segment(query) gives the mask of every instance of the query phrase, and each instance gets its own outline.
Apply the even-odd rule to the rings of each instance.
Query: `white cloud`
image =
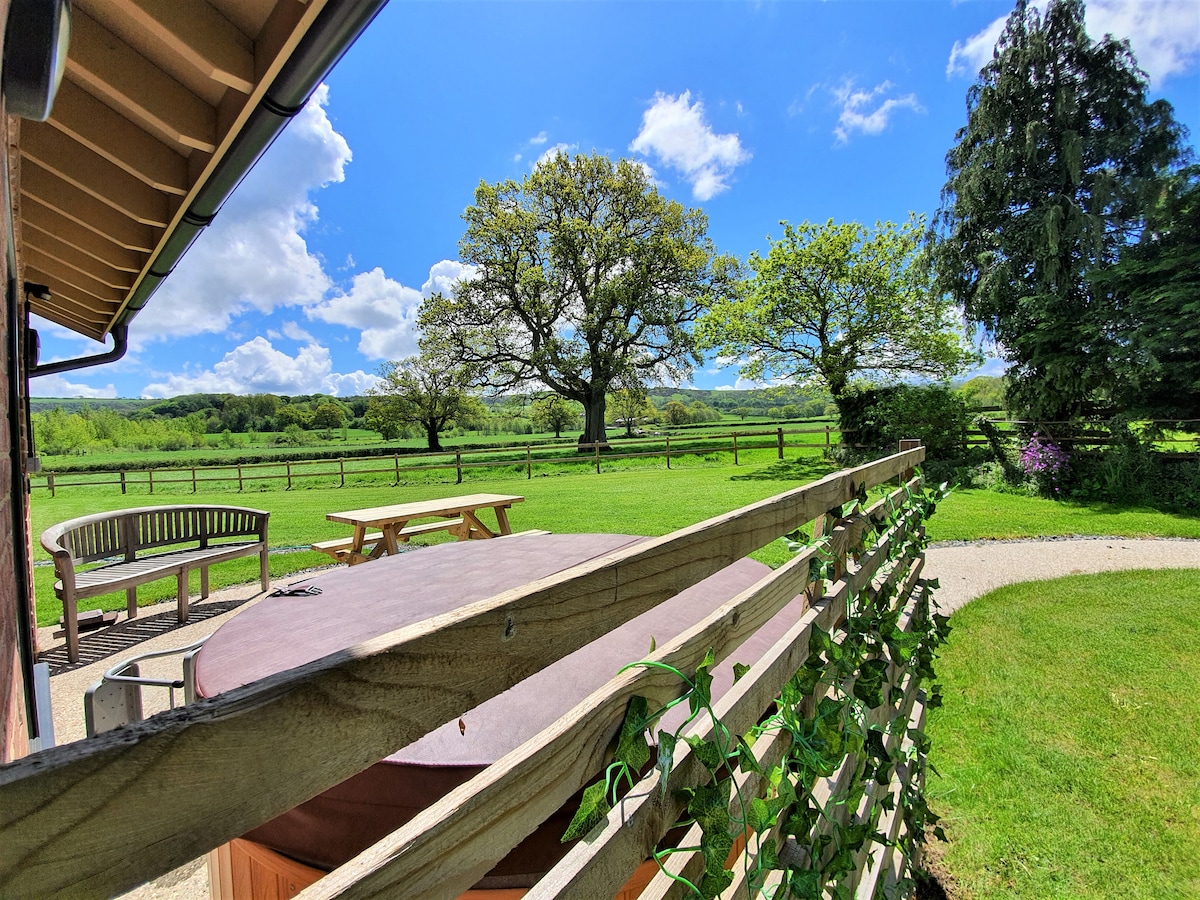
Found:
[[[679,172],[691,185],[694,198],[704,201],[728,189],[729,181],[736,167],[748,161],[752,155],[743,148],[737,133],[717,135],[705,119],[702,101],[690,102],[690,92],[686,91],[677,97],[659,92],[643,114],[641,129],[629,147],[632,151],[656,158]]]
[[[1108,33],[1118,40],[1128,38],[1140,65],[1155,84],[1171,76],[1190,71],[1200,53],[1200,4],[1192,0],[1091,0],[1086,7],[1085,22],[1089,35],[1095,40]],[[1006,15],[993,21],[984,29],[963,41],[955,41],[947,66],[947,76],[962,75],[973,78],[992,56],[996,41],[1002,33],[1007,20]],[[1043,0],[1033,5],[1043,12],[1046,4]]]
[[[535,168],[540,165],[551,160],[561,154],[567,154],[575,152],[578,148],[578,144],[568,144],[560,142],[544,150],[531,167]]]
[[[358,350],[369,358],[393,360],[418,352],[416,321],[418,310],[423,299],[437,292],[450,293],[458,280],[472,276],[475,268],[453,260],[443,260],[431,267],[429,276],[419,291],[387,277],[381,267],[356,275],[349,290],[305,310],[308,318],[361,330]]]
[[[377,381],[376,377],[360,370],[349,374],[333,373],[329,350],[313,342],[300,349],[294,357],[275,349],[266,338],[259,336],[231,350],[208,371],[191,374],[171,374],[163,381],[146,385],[142,392],[143,397],[169,397],[192,393],[233,393],[240,394],[264,392],[290,395],[320,393],[344,396],[360,394]]]
[[[316,339],[298,324],[292,321],[288,321],[283,324],[282,329],[282,336],[295,341],[306,343],[315,343]]]
[[[529,139],[529,145],[538,145],[545,144],[548,139],[547,132],[543,130],[533,137]]]
[[[115,386],[110,383],[104,387],[98,388],[80,383],[69,381],[61,375],[57,374],[36,377],[30,381],[30,395],[37,397],[60,398],[114,398],[118,396]]]
[[[831,91],[842,108],[834,132],[839,144],[847,143],[854,132],[875,136],[886,128],[893,113],[900,109],[908,109],[919,113],[924,111],[915,94],[887,97],[894,87],[891,82],[885,81],[870,90],[856,89],[851,81],[847,80]]]
[[[281,306],[304,306],[319,302],[332,285],[319,259],[308,251],[302,232],[317,219],[317,207],[308,199],[311,191],[344,179],[344,168],[352,156],[346,140],[334,130],[324,110],[329,91],[322,84],[303,111],[297,115],[261,161],[247,176],[210,227],[203,233],[136,322],[131,335],[141,340],[226,331],[234,318],[253,309],[266,314]]]

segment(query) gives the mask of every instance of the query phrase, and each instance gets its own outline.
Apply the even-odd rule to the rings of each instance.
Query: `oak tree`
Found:
[[[368,391],[369,401],[366,419],[372,428],[386,435],[398,436],[399,428],[406,425],[419,426],[424,430],[429,451],[441,451],[439,433],[459,418],[479,418],[482,406],[481,402],[469,393],[471,382],[469,371],[464,367],[451,364],[435,356],[419,355],[385,363],[379,368],[380,381]]]
[[[498,389],[540,385],[584,406],[585,424],[581,442],[604,442],[605,397],[609,386],[622,381],[685,377],[701,359],[691,328],[702,303],[728,296],[736,279],[737,261],[718,255],[708,237],[706,216],[660,195],[642,166],[597,155],[558,155],[542,163],[521,182],[481,183],[464,215],[468,227],[459,245],[461,260],[475,268],[473,276],[460,280],[449,297],[437,293],[424,302],[418,322],[427,340],[446,355],[473,367],[479,384]]]

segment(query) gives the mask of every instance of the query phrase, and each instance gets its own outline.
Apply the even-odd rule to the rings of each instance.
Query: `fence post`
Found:
[[[400,475],[399,458],[398,453],[394,453],[395,475],[395,484],[398,485],[400,480]]]
[[[531,464],[531,447],[527,444],[526,450],[527,474],[527,479],[531,480],[532,475]]]
[[[899,451],[902,452],[920,447],[922,444],[919,439],[900,439],[898,447]],[[900,475],[900,484],[903,485],[914,476],[914,469],[911,466]]]
[[[287,490],[290,490],[292,487],[292,479],[291,466],[290,461],[285,461],[286,468],[287,486]]]
[[[736,431],[733,435],[733,444],[734,464],[735,466],[739,465],[738,456],[738,451],[737,434]]]
[[[670,463],[670,436],[668,433],[666,436],[666,466],[668,470],[671,468]]]
[[[455,462],[457,477],[456,484],[461,484],[463,476],[462,473],[462,468],[461,451],[455,451]]]
[[[49,472],[47,475],[47,486],[49,487],[51,498],[55,497],[55,477],[53,472]]]
[[[825,445],[827,452],[830,447],[830,427],[827,423],[824,427],[825,427]]]
[[[237,465],[237,474],[239,487],[238,489],[240,493],[244,490],[243,475],[242,466],[239,462]]]
[[[344,458],[339,458],[339,467],[340,483],[340,487],[345,487]]]
[[[600,463],[600,442],[596,441],[594,445],[595,458],[596,474],[601,474]]]
[[[191,468],[192,484],[192,492],[194,495],[197,491],[196,470],[195,466]]]
[[[784,460],[784,436],[782,427],[777,429],[777,455],[779,460]]]
[[[120,478],[120,482],[121,492],[123,495],[126,494],[126,472],[123,470],[119,472]]]

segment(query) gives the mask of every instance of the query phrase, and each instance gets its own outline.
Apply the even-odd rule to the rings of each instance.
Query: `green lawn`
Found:
[[[942,862],[958,883],[954,896],[982,900],[990,898],[1178,898],[1200,895],[1200,573],[1189,569],[1078,576],[1006,587],[974,601],[954,616],[954,629],[937,667],[945,706],[932,712],[928,728],[933,744],[927,797],[950,837]]]

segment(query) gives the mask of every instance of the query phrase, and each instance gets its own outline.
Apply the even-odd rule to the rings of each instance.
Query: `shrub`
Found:
[[[918,438],[926,448],[930,460],[960,460],[966,457],[966,436],[970,416],[965,400],[942,385],[918,386],[900,384],[883,387],[858,388],[843,398],[840,405],[841,428],[852,431],[849,440],[854,444],[881,451],[895,451],[901,439]]]

